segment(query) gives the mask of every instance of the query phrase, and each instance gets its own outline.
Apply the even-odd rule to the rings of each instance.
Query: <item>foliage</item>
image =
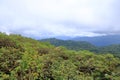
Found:
[[[15,34],[8,35],[1,33],[0,34],[0,59],[0,80],[120,80],[120,59],[116,57],[111,54],[95,54],[92,52],[85,50],[76,51],[72,50],[69,50],[64,47],[60,46],[59,47],[55,47],[52,45],[48,43],[42,42],[29,38],[23,37],[19,35],[13,35]],[[7,44],[6,46],[6,42],[3,40],[7,40]],[[14,45],[12,44],[11,46],[11,42],[15,44]]]
[[[75,50],[79,51],[77,50],[92,50],[96,47],[95,46],[85,41],[80,41],[66,40],[61,40],[53,38],[48,38],[50,39],[45,39],[39,40],[45,42],[49,42],[54,45],[57,46],[64,46],[68,49]]]
[[[99,54],[104,53],[104,54],[107,53],[111,53],[116,56],[119,57],[120,57],[120,44],[117,44],[105,46],[100,46],[102,47],[95,46],[91,44],[90,43],[85,41],[81,41],[67,40],[61,40],[53,38],[48,38],[50,39],[45,39],[39,40],[45,42],[49,42],[57,47],[58,46],[63,46],[67,48],[67,49],[79,51],[80,50],[88,50],[95,53],[101,53]]]

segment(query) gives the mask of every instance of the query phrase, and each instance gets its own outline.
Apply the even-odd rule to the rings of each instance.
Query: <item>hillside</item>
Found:
[[[39,40],[45,42],[49,42],[54,45],[57,46],[63,46],[69,49],[74,50],[92,50],[96,47],[88,42],[84,41],[80,41],[66,40],[62,40],[54,38],[48,38],[50,39],[45,39]]]
[[[7,35],[3,33],[0,33],[0,80],[120,80],[120,59],[116,57],[115,57],[111,54],[95,54],[92,52],[84,50],[79,51],[69,50],[63,47],[56,47],[46,42],[43,42],[39,41],[29,38],[18,35],[13,34]]]
[[[116,56],[119,56],[120,58],[120,44],[113,44],[115,45],[111,45],[98,48],[98,51],[95,52],[106,53],[111,53]]]
[[[62,36],[56,36],[55,38],[62,40],[66,40],[79,41],[85,41],[90,43],[94,45],[99,47],[111,45],[116,44],[120,44],[120,35],[119,34],[117,35],[111,35],[101,36],[87,37],[82,36],[84,37],[76,36],[76,37]]]
[[[81,50],[88,50],[92,52],[99,53],[103,53],[101,54],[106,53],[111,53],[116,56],[119,56],[120,58],[120,44],[116,44],[105,46],[100,47],[93,45],[90,43],[85,41],[81,41],[67,40],[62,40],[54,38],[48,38],[50,39],[45,39],[39,40],[45,42],[49,42],[55,46],[57,47],[58,46],[63,46],[67,48],[67,49],[74,50],[78,50],[76,51]]]

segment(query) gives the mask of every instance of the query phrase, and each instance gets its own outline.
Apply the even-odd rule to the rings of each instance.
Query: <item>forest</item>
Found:
[[[30,38],[15,34],[12,34],[8,35],[4,33],[0,33],[0,80],[120,80],[120,58],[116,56],[112,53],[112,54],[106,51],[106,54],[105,51],[98,54],[96,53],[98,52],[94,52],[89,49],[72,50],[67,48],[63,46],[55,46],[51,44],[48,42],[44,42],[40,41]],[[111,47],[108,47],[106,48],[111,50]],[[94,46],[91,47],[94,48]]]
[[[114,44],[103,46],[97,46],[92,44],[92,43],[86,41],[82,41],[78,40],[80,41],[70,40],[64,40],[53,38],[48,38],[46,39],[41,39],[40,41],[44,42],[48,42],[57,47],[58,46],[63,46],[67,48],[67,49],[79,51],[80,50],[88,50],[95,53],[99,54],[103,54],[110,53],[114,55],[115,56],[120,57],[120,44]],[[107,41],[104,42],[104,40],[101,42],[105,43]],[[97,44],[99,44],[98,42]]]

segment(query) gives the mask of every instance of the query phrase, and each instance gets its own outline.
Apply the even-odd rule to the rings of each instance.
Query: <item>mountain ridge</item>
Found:
[[[78,36],[74,37],[70,37],[66,36],[67,37],[64,36],[60,36],[54,38],[65,40],[69,40],[80,41],[85,41],[89,42],[94,45],[97,46],[106,46],[114,44],[120,44],[120,35],[105,35],[107,36],[103,36],[89,37],[82,37]]]
[[[116,56],[120,56],[120,44],[112,44],[105,46],[96,46],[86,41],[81,41],[67,40],[62,40],[54,38],[50,38],[46,39],[43,39],[39,41],[48,42],[55,46],[63,46],[67,48],[67,49],[74,50],[78,50],[76,51],[81,50],[87,50],[97,53],[103,53],[101,54],[106,53],[111,53],[115,55]]]

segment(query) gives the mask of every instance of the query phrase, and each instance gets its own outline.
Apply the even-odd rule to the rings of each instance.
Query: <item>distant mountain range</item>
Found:
[[[67,49],[76,50],[87,50],[97,53],[111,53],[115,55],[116,56],[120,56],[120,44],[117,43],[120,43],[120,39],[119,41],[120,38],[117,38],[117,36],[112,39],[113,38],[109,36],[107,40],[107,37],[101,37],[101,39],[97,37],[92,38],[91,36],[91,38],[89,37],[88,39],[91,40],[87,42],[87,39],[88,38],[75,38],[72,40],[62,40],[54,38],[45,39],[39,40],[45,42],[49,42],[54,45],[57,46],[63,46],[67,48]],[[95,45],[91,44],[90,42],[91,41],[92,42],[93,41]],[[85,39],[83,40],[85,41],[81,40],[81,39]],[[116,42],[115,40],[116,38]],[[86,39],[86,42],[85,40]],[[112,41],[114,42],[111,42]]]
[[[120,44],[120,35],[107,35],[109,36],[104,36],[90,37],[75,37],[73,38],[66,36],[67,37],[63,36],[64,37],[60,36],[61,37],[56,37],[57,39],[68,40],[81,41],[86,41],[96,46],[106,46],[114,44]]]

